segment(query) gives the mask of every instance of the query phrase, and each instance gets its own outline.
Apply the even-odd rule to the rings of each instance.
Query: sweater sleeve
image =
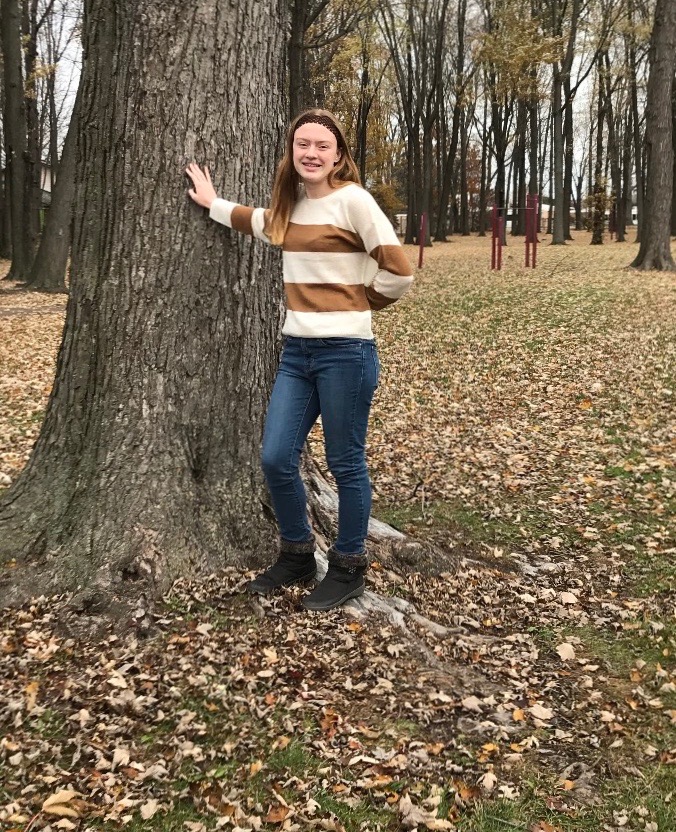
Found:
[[[211,205],[209,214],[210,218],[239,232],[250,235],[270,244],[270,240],[264,231],[265,221],[265,208],[253,208],[237,204],[221,198],[215,198]]]
[[[406,293],[411,286],[413,281],[411,266],[391,224],[374,199],[368,192],[361,188],[356,190],[359,197],[349,204],[349,217],[356,231],[362,240],[369,256],[377,262],[378,270],[371,284],[365,288],[371,310],[378,311],[393,303]]]

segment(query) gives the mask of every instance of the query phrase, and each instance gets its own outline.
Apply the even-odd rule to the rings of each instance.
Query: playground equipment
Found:
[[[527,194],[525,208],[513,209],[526,211],[525,256],[525,267],[535,268],[537,259],[538,207],[538,194]],[[492,241],[491,270],[502,270],[502,242],[504,234],[504,219],[500,214],[501,208],[493,204],[492,213]]]
[[[421,268],[423,264],[423,255],[425,243],[427,223],[427,212],[422,212],[420,219],[420,223],[418,239],[419,239],[419,247],[418,268]]]

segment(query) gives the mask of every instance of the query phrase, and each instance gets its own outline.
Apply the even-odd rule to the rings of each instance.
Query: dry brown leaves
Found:
[[[673,596],[632,598],[625,591],[625,565],[638,545],[660,557],[673,550],[668,513],[674,494],[675,460],[673,390],[676,297],[672,276],[622,271],[632,246],[542,248],[537,272],[521,270],[521,245],[509,249],[503,274],[488,272],[488,242],[471,239],[433,248],[411,298],[376,319],[384,375],[373,413],[370,448],[372,474],[380,503],[459,502],[488,521],[541,518],[524,524],[520,542],[484,551],[488,561],[464,560],[457,571],[399,577],[377,567],[370,574],[371,587],[384,594],[401,594],[454,634],[442,638],[414,625],[408,635],[377,619],[357,620],[345,610],[322,616],[303,613],[297,591],[260,603],[241,595],[243,579],[231,571],[196,586],[177,586],[168,607],[153,617],[151,640],[108,638],[94,646],[59,635],[64,599],[46,599],[0,618],[0,821],[10,828],[75,828],[88,818],[119,823],[148,820],[189,804],[194,810],[187,832],[211,828],[344,829],[335,808],[372,811],[362,829],[386,828],[389,819],[403,828],[449,828],[481,796],[519,797],[522,772],[533,765],[551,772],[557,784],[546,800],[560,812],[593,802],[607,767],[674,762],[676,753],[635,730],[647,718],[653,726],[676,722],[676,678],[662,619],[674,613]],[[12,480],[25,463],[48,395],[63,316],[48,309],[55,299],[16,294],[1,287],[0,322],[3,328],[0,427],[0,472]],[[638,635],[655,650],[613,680],[586,637],[594,632]]]

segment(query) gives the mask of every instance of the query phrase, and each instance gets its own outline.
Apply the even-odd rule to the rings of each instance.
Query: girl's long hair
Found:
[[[345,136],[344,129],[334,114],[324,109],[307,109],[294,118],[288,129],[284,155],[277,168],[269,211],[266,222],[265,231],[273,244],[282,245],[286,233],[293,208],[299,196],[301,180],[293,165],[293,147],[294,135],[300,121],[307,116],[322,117],[331,121],[338,135],[338,149],[341,153],[340,160],[329,173],[327,181],[329,186],[333,188],[341,187],[350,182],[361,184],[359,172],[350,152]]]

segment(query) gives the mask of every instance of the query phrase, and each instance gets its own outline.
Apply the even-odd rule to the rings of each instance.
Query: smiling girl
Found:
[[[315,542],[308,520],[305,491],[299,471],[300,454],[311,428],[321,414],[327,462],[338,486],[338,536],[328,552],[328,571],[322,582],[302,601],[307,610],[328,610],[362,594],[368,561],[365,544],[371,505],[371,490],[365,458],[365,444],[369,411],[379,376],[379,361],[371,327],[371,312],[393,304],[412,285],[411,267],[391,225],[371,195],[363,189],[340,122],[327,110],[310,109],[297,116],[289,127],[284,157],[277,168],[270,209],[245,207],[216,196],[208,169],[190,163],[186,171],[193,183],[192,200],[209,210],[210,218],[238,231],[283,247],[283,275],[287,305],[283,350],[266,417],[261,460],[280,531],[280,553],[275,563],[248,585],[251,592],[266,594],[284,586],[311,581],[316,575]]]

